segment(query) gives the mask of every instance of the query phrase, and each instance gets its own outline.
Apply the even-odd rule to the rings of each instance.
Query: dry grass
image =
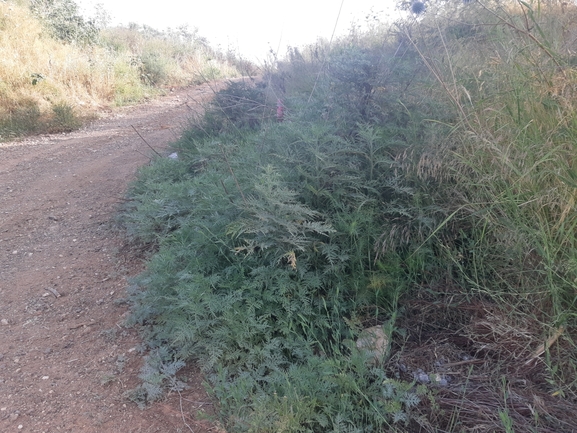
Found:
[[[576,73],[577,7],[566,3],[482,2],[437,10],[412,28],[415,46],[438,84],[430,93],[453,103],[456,118],[450,139],[431,143],[430,150],[418,165],[419,177],[442,182],[450,178],[454,186],[452,207],[457,211],[452,222],[467,233],[468,247],[443,252],[452,258],[451,276],[460,289],[434,289],[433,294],[406,302],[409,313],[400,326],[408,330],[408,341],[398,350],[397,365],[411,366],[409,373],[418,368],[450,379],[447,386],[438,386],[432,404],[423,409],[429,418],[426,431],[517,432],[577,432],[577,394],[575,342],[577,259],[575,232],[577,226],[575,144],[577,133]]]
[[[63,44],[47,36],[40,24],[27,9],[4,1],[0,6],[1,25],[0,40],[0,79],[2,83],[0,98],[1,107],[4,112],[9,112],[19,105],[21,101],[34,101],[42,112],[46,111],[55,103],[66,101],[80,107],[95,107],[108,101],[114,92],[114,75],[110,72],[115,61],[105,50],[95,47],[88,50],[82,50],[76,46]],[[35,74],[40,74],[41,78],[33,85]]]
[[[504,309],[502,305],[486,301],[467,299],[455,289],[434,295],[422,293],[404,304],[407,311],[399,326],[407,332],[404,342],[393,350],[395,354],[388,364],[389,374],[408,380],[418,380],[419,371],[425,373],[431,381],[432,399],[421,406],[423,416],[417,426],[416,421],[410,431],[448,432],[506,432],[502,417],[511,421],[512,432],[565,432],[576,431],[577,425],[574,414],[577,409],[577,397],[575,384],[565,380],[566,387],[560,387],[558,373],[552,366],[575,357],[572,342],[576,336],[574,332],[552,330],[545,335],[539,318]]]
[[[72,129],[78,126],[83,117],[92,116],[107,106],[138,102],[157,93],[164,87],[187,85],[213,79],[238,75],[235,64],[207,47],[184,43],[161,32],[147,34],[140,29],[115,29],[102,33],[102,43],[95,45],[83,45],[79,43],[64,43],[53,38],[26,6],[16,2],[0,2],[0,141],[33,132],[53,132]]]

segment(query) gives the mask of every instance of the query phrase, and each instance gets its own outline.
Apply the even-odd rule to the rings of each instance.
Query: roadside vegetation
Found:
[[[204,38],[184,27],[172,30],[159,31],[146,26],[133,25],[117,28],[107,27],[107,14],[102,9],[91,19],[81,16],[74,0],[8,0],[0,3],[0,142],[33,133],[63,132],[75,129],[86,119],[109,107],[137,103],[160,93],[171,87],[181,86],[250,73],[252,66],[232,53],[221,53],[212,49]]]
[[[142,169],[130,192],[122,223],[137,240],[155,248],[147,269],[132,286],[133,324],[141,324],[148,342],[148,362],[142,373],[143,384],[126,396],[143,405],[162,396],[163,389],[179,390],[186,385],[173,374],[187,362],[199,362],[216,403],[214,415],[229,432],[564,432],[577,431],[576,301],[577,297],[577,165],[577,7],[573,4],[477,1],[428,3],[404,20],[390,25],[374,22],[342,39],[292,49],[268,71],[262,82],[236,81],[217,93],[203,118],[197,119],[174,147],[177,158],[159,158]],[[366,344],[368,330],[378,328],[387,338],[376,337]]]

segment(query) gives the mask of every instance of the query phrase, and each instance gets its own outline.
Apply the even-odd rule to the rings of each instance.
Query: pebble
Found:
[[[415,374],[414,372],[415,378],[418,382],[425,384],[426,383],[430,383],[430,379],[428,375],[421,370],[419,369]]]
[[[3,326],[5,326],[9,325],[9,323],[7,319],[2,319],[0,322]]]
[[[444,387],[448,386],[448,381],[440,374],[432,374],[431,377],[432,380],[438,385],[442,387]]]

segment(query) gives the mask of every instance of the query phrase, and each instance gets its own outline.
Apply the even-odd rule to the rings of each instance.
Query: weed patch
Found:
[[[205,115],[174,146],[179,160],[161,159],[142,170],[132,189],[124,221],[134,236],[159,247],[136,285],[131,323],[141,325],[152,352],[165,347],[168,362],[199,362],[218,403],[218,415],[230,431],[570,431],[576,427],[571,415],[576,405],[575,358],[575,199],[573,70],[564,56],[575,8],[564,6],[565,16],[553,4],[538,10],[527,3],[428,5],[418,18],[353,34],[329,46],[321,42],[302,49],[293,49],[255,84],[235,83],[215,96]],[[356,344],[366,329],[380,327],[390,345],[381,360]],[[284,116],[274,116],[280,100]]]

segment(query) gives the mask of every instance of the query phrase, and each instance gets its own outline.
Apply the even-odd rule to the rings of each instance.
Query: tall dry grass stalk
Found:
[[[526,309],[531,307],[554,323],[574,320],[577,309],[574,286],[577,279],[577,245],[575,238],[577,215],[575,208],[577,177],[575,162],[577,134],[575,89],[577,85],[575,42],[577,33],[577,9],[576,5],[514,2],[500,3],[483,1],[459,7],[439,9],[424,17],[409,36],[439,85],[432,90],[440,98],[448,99],[455,108],[455,126],[451,146],[445,141],[431,144],[437,149],[436,156],[453,178],[461,202],[453,204],[463,209],[473,227],[476,243],[469,253],[474,266],[462,270],[468,285],[502,301],[507,297],[521,295]]]

